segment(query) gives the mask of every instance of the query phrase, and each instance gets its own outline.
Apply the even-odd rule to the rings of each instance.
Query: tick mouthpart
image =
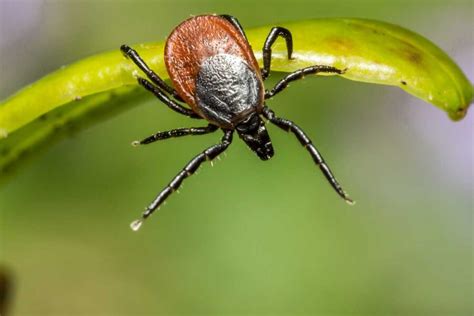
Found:
[[[269,136],[264,123],[261,117],[254,113],[249,116],[246,120],[239,124],[236,128],[240,138],[245,142],[252,151],[254,151],[261,160],[267,160],[274,156],[274,152],[273,147]]]
[[[274,156],[274,150],[271,142],[269,142],[264,145],[265,146],[260,147],[255,151],[260,159],[265,161],[268,160]]]

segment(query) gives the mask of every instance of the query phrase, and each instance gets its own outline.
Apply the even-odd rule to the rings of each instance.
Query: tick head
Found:
[[[235,127],[238,133],[240,138],[247,144],[249,148],[257,154],[261,160],[267,160],[274,156],[274,152],[273,147],[269,136],[263,121],[257,113],[253,113],[245,120]]]

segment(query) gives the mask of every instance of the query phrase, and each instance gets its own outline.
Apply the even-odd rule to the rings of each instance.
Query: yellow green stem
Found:
[[[455,121],[463,118],[473,98],[473,86],[455,63],[438,47],[420,35],[395,25],[371,20],[344,18],[329,18],[281,24],[292,32],[294,41],[294,59],[288,61],[284,41],[277,41],[273,47],[272,71],[291,72],[301,68],[317,64],[329,65],[346,70],[342,77],[358,81],[396,86],[442,109]],[[124,87],[137,85],[135,76],[140,74],[135,65],[122,56],[118,45],[114,50],[87,58],[60,69],[31,84],[0,103],[0,170],[11,164],[27,150],[37,147],[62,127],[72,124],[80,128],[81,120],[93,113],[114,114],[110,98],[111,92],[123,98],[133,96],[132,90]],[[148,64],[164,79],[168,78],[163,59],[163,42],[134,45],[134,47]],[[271,26],[266,26],[245,31],[257,57],[261,64],[261,49]],[[51,110],[61,114],[62,120],[52,119]],[[15,141],[8,139],[17,134]]]

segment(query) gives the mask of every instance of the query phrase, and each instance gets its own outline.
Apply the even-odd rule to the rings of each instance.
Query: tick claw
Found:
[[[134,231],[138,231],[142,225],[143,223],[143,219],[139,219],[134,221],[130,224],[130,228]]]
[[[352,206],[356,204],[356,201],[355,201],[348,197],[346,197],[345,200],[347,204]]]

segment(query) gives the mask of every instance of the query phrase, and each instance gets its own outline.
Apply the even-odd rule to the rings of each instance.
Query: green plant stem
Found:
[[[292,32],[294,41],[294,59],[288,61],[284,41],[277,41],[273,47],[272,71],[291,72],[301,68],[317,64],[329,65],[345,70],[342,77],[358,81],[396,86],[446,111],[451,119],[458,120],[464,117],[473,97],[473,86],[455,63],[440,49],[422,36],[398,26],[376,21],[359,19],[330,18],[282,24]],[[133,106],[134,90],[126,86],[136,86],[136,75],[142,75],[133,63],[123,57],[117,47],[113,51],[95,55],[53,72],[0,103],[0,170],[5,170],[28,151],[32,151],[61,131],[72,125],[77,129],[82,128],[83,122],[96,122],[117,112],[114,107],[121,109],[121,102],[111,103],[110,95],[119,96],[113,99],[126,98],[128,106]],[[133,45],[146,62],[164,79],[168,78],[163,59],[163,43]],[[261,48],[271,25],[245,31],[260,64],[261,62]],[[51,113],[60,113],[56,120]],[[101,118],[96,120],[89,119],[95,115]]]

